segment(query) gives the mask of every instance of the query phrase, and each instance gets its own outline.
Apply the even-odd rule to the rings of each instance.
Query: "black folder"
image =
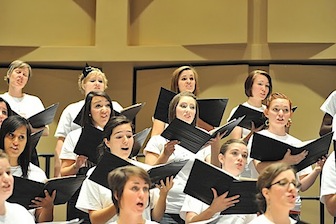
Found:
[[[199,110],[199,117],[200,119],[214,127],[219,127],[228,101],[227,97],[222,99],[197,99],[198,106]],[[161,87],[154,114],[154,118],[159,120],[165,123],[168,123],[169,104],[176,94],[173,92]]]
[[[239,181],[227,174],[222,170],[212,165],[196,159],[195,160],[185,187],[184,192],[185,193],[209,205],[213,202],[213,193],[211,189],[212,188],[216,189],[218,195],[221,195],[226,192],[229,191],[228,197],[240,194],[239,202],[235,206],[225,210],[220,214],[255,214],[258,210],[258,208],[255,200],[256,190],[256,181]]]
[[[133,136],[134,140],[134,142],[132,150],[130,157],[133,157],[138,155],[140,151],[143,146],[144,143],[148,137],[151,130],[151,128],[145,128],[145,129],[137,133]]]
[[[162,87],[161,87],[155,110],[154,114],[154,118],[159,120],[165,123],[168,123],[168,118],[169,106],[170,102],[174,97],[176,94],[177,93],[168,90]]]
[[[240,122],[239,126],[247,129],[251,129],[251,122],[253,122],[256,128],[262,126],[260,125],[264,125],[267,118],[264,116],[263,112],[258,111],[248,107],[241,105],[239,105],[237,109],[232,116],[231,115],[230,121],[234,119],[245,115],[245,118]]]
[[[55,178],[50,179],[45,183],[38,182],[20,177],[14,176],[14,186],[13,193],[7,201],[14,203],[17,203],[23,206],[27,209],[32,209],[28,206],[32,204],[31,200],[32,200],[36,197],[45,197],[44,190],[48,190],[50,195],[56,189],[56,196],[54,202],[55,205],[63,204],[67,202],[72,196],[80,187],[82,183],[85,178],[85,174],[80,176],[71,176]]]
[[[174,119],[162,133],[161,136],[169,140],[179,140],[181,146],[189,150],[194,153],[196,153],[212,138],[216,137],[217,133],[222,133],[226,132],[223,138],[229,135],[233,129],[235,127],[242,121],[243,117],[239,118],[240,119],[235,119],[222,126],[215,129],[211,130],[210,134],[207,133],[181,120],[177,118]]]
[[[120,112],[114,111],[115,113],[115,115],[123,115],[127,117],[128,119],[132,121],[136,116],[141,109],[143,108],[146,103],[145,102],[143,103],[138,103],[127,107],[122,109]]]
[[[29,118],[28,119],[33,128],[40,128],[53,122],[59,103],[54,103],[56,104],[53,104],[44,110],[34,115]]]
[[[97,164],[98,154],[97,146],[103,141],[103,131],[100,130],[88,124],[83,127],[82,126],[82,131],[79,139],[75,147],[74,152],[78,155],[83,155],[89,158],[87,159],[94,163]]]
[[[253,139],[251,149],[251,153],[250,157],[262,161],[277,161],[282,159],[286,153],[288,148],[291,150],[291,154],[294,155],[298,154],[305,150],[309,151],[307,157],[298,164],[294,166],[298,172],[299,171],[317,162],[319,159],[328,154],[329,148],[333,134],[333,131],[321,137],[309,142],[310,143],[305,143],[301,146],[293,146],[285,143],[263,135],[256,133],[253,135]]]
[[[31,144],[31,149],[35,149],[42,135],[44,130],[43,129],[39,131],[31,134],[31,139],[30,146]]]
[[[199,108],[199,117],[200,119],[214,127],[219,127],[228,101],[228,99],[197,99],[197,101]]]
[[[258,206],[256,202],[256,193],[257,195],[256,181],[251,180],[247,181],[238,181],[234,180],[231,185],[229,191],[227,198],[236,195],[240,195],[239,200],[239,202],[234,206],[227,209],[221,212],[222,215],[235,214],[255,214],[259,211]]]
[[[109,188],[107,179],[108,173],[117,168],[129,165],[134,165],[127,161],[115,155],[105,151],[104,155],[90,176],[89,179],[107,188]],[[180,161],[182,162],[177,162],[161,165],[155,166],[148,170],[147,171],[151,179],[152,183],[151,188],[156,186],[154,185],[159,183],[162,178],[165,182],[166,177],[175,176],[182,168],[185,165],[186,161]]]

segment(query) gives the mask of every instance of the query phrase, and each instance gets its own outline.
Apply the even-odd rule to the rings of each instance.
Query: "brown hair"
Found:
[[[148,174],[145,170],[141,168],[136,166],[128,165],[129,166],[120,167],[115,169],[108,174],[108,183],[110,188],[112,192],[112,200],[117,210],[117,214],[119,214],[120,210],[120,200],[123,194],[124,188],[126,184],[126,182],[131,178],[129,177],[135,176],[140,178],[144,180],[149,186],[150,187],[151,186],[151,182],[150,178]]]
[[[268,79],[269,85],[269,91],[266,97],[266,98],[271,94],[272,90],[272,80],[270,76],[266,71],[260,70],[255,70],[251,72],[250,72],[248,76],[245,81],[244,88],[245,86],[245,95],[248,97],[252,97],[252,88],[255,78],[257,74],[263,75]]]
[[[230,139],[224,143],[221,147],[220,152],[221,154],[225,155],[226,152],[231,144],[235,143],[242,144],[246,146],[247,146],[246,142],[241,139]]]
[[[176,95],[175,96],[171,101],[169,105],[168,121],[169,123],[173,121],[176,117],[176,109],[179,102],[181,98],[185,96],[193,98],[195,100],[196,112],[194,119],[191,125],[195,126],[198,116],[198,105],[196,100],[196,96],[192,93],[185,91],[186,92],[182,92]]]
[[[269,188],[276,177],[283,172],[288,170],[292,170],[295,175],[297,173],[296,172],[292,166],[286,163],[278,162],[276,162],[266,167],[261,173],[258,178],[257,183],[257,191],[256,200],[258,204],[259,208],[263,213],[265,212],[267,207],[266,200],[263,194],[262,193],[262,189],[265,188]]]
[[[180,91],[178,87],[178,83],[181,73],[186,70],[190,70],[193,72],[195,80],[195,88],[193,92],[194,95],[197,96],[199,92],[198,79],[198,74],[194,68],[190,66],[182,66],[178,68],[172,73],[171,84],[171,91],[173,91],[176,93],[180,93]]]

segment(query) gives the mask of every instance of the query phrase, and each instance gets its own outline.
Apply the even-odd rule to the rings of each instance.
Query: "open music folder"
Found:
[[[132,121],[143,107],[144,107],[146,103],[144,101],[143,103],[139,103],[132,105],[131,105],[127,107],[122,109],[120,112],[114,111],[116,116],[119,115],[123,115],[127,117],[128,119]]]
[[[228,101],[228,98],[218,98],[216,99],[197,99],[198,106],[199,110],[199,118],[208,124],[214,127],[219,127]],[[177,94],[171,91],[161,87],[154,114],[154,118],[164,122],[168,124],[168,119],[169,105],[171,101]]]
[[[32,116],[27,119],[34,129],[35,128],[40,128],[52,123],[56,113],[59,103],[55,103],[48,107],[44,110]]]
[[[293,166],[299,171],[317,162],[323,156],[327,155],[329,150],[330,145],[333,134],[333,132],[330,132],[319,138],[309,141],[303,142],[302,144],[294,146],[257,133],[254,133],[252,142],[251,151],[250,157],[262,161],[277,161],[282,159],[286,153],[288,148],[291,150],[291,154],[294,155],[298,154],[305,150],[309,151],[307,157],[298,164]]]
[[[89,158],[87,159],[94,163],[97,164],[98,154],[97,146],[102,143],[103,139],[103,131],[96,128],[89,124],[82,127],[82,131],[78,141],[75,147],[74,152],[78,155],[83,155]]]
[[[14,176],[14,187],[12,196],[6,201],[8,201],[13,203],[17,203],[23,206],[27,209],[32,209],[28,206],[32,204],[31,200],[32,200],[36,197],[45,197],[44,190],[46,190],[51,194],[56,189],[56,196],[54,202],[55,205],[64,204],[69,201],[72,196],[80,187],[85,178],[85,174],[80,176],[70,176],[47,179],[46,183],[38,182],[20,177]]]
[[[197,153],[211,138],[215,138],[218,133],[225,133],[223,138],[229,135],[233,129],[235,127],[242,121],[244,117],[240,117],[242,118],[235,119],[229,122],[228,123],[210,131],[209,134],[183,121],[177,118],[174,119],[163,132],[163,133],[160,135],[169,140],[178,140],[181,142],[178,144],[185,148],[194,153]]]
[[[256,180],[240,181],[236,179],[222,170],[210,164],[204,162],[196,158],[195,160],[185,187],[184,192],[185,193],[209,205],[213,202],[213,193],[211,189],[212,188],[216,189],[218,195],[221,195],[229,190],[228,197],[236,195],[240,195],[238,203],[234,206],[227,209],[221,212],[221,214],[253,214],[257,213],[258,209],[255,198],[256,194]]]
[[[265,123],[266,119],[266,118],[263,113],[264,112],[261,112],[245,106],[243,105],[239,105],[237,109],[234,113],[229,120],[229,121],[245,115],[245,118],[240,122],[239,126],[247,129],[251,129],[251,122],[253,122],[256,128],[259,127]]]
[[[115,155],[105,151],[104,155],[90,176],[89,179],[107,188],[109,188],[107,179],[108,173],[117,168],[129,165],[133,165],[133,164]],[[152,184],[151,188],[160,183],[160,179],[165,181],[166,177],[174,176],[180,171],[187,161],[182,161],[180,162],[176,162],[154,166],[147,170],[147,172],[151,178]]]

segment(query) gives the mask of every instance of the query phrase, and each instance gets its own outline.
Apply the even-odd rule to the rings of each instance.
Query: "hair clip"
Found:
[[[84,67],[82,72],[85,78],[86,77],[87,77],[88,74],[93,71],[93,68],[86,63],[85,67]]]

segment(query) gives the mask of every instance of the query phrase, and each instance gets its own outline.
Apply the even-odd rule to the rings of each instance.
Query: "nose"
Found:
[[[126,135],[123,137],[123,143],[127,143],[128,141],[128,139]]]

